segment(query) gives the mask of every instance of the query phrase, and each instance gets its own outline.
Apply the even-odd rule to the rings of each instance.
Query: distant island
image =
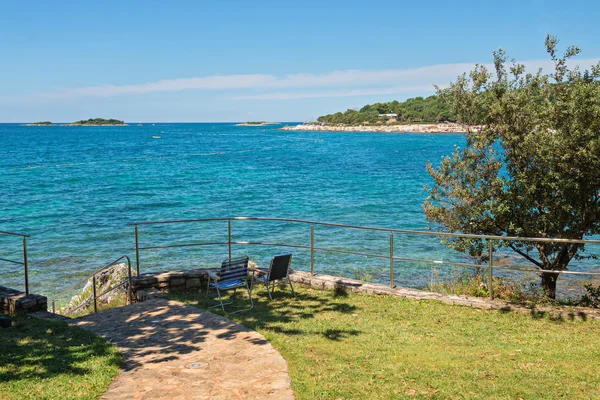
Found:
[[[125,122],[121,120],[113,119],[93,118],[95,119],[81,120],[66,124],[55,124],[50,121],[43,121],[31,123],[23,124],[23,126],[129,126]]]
[[[68,124],[64,124],[63,126],[127,126],[124,121],[120,120],[113,119],[93,118],[95,119],[82,120],[76,121],[72,123]]]
[[[37,122],[26,124],[24,125],[26,126],[50,126],[54,125],[52,122],[48,121],[39,121],[41,122]]]
[[[479,129],[479,126],[466,126],[456,123],[457,119],[446,102],[439,95],[434,95],[425,98],[421,97],[410,98],[403,102],[395,101],[380,103],[368,104],[359,109],[349,109],[344,112],[339,112],[318,117],[316,122],[306,123],[294,126],[285,126],[280,130],[315,131],[370,132],[409,133],[463,133],[473,129]]]
[[[257,121],[246,121],[248,122],[236,124],[236,126],[260,126],[275,125],[279,124],[279,122],[275,122]]]

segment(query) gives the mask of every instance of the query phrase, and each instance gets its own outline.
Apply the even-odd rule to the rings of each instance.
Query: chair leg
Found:
[[[205,303],[205,309],[208,305],[208,301],[210,285],[210,277],[207,281],[207,285]]]
[[[265,282],[266,287],[268,294],[268,295],[270,299],[271,300],[272,300],[272,296],[269,288],[270,282],[266,281]]]
[[[290,280],[288,276],[288,282],[290,286],[292,291],[293,297],[295,297],[295,294],[294,287],[293,287],[291,279]]]
[[[222,299],[219,288],[217,286],[217,291],[221,307],[223,312],[225,313],[224,305]]]
[[[246,287],[249,297],[251,305],[249,308],[245,309],[237,310],[229,313],[232,314],[238,313],[244,311],[248,311],[252,310],[254,305],[253,303],[252,294],[251,295],[252,289],[250,285],[249,287],[247,280],[245,283]]]

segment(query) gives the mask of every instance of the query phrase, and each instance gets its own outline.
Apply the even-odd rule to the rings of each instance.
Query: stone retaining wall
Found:
[[[501,300],[491,300],[485,298],[443,294],[414,289],[397,287],[393,288],[381,284],[367,283],[356,280],[333,276],[317,274],[313,276],[309,272],[295,271],[290,276],[293,282],[302,286],[323,290],[344,290],[372,295],[389,295],[417,300],[436,300],[447,304],[468,306],[480,309],[495,310],[506,312],[515,312],[527,314],[537,317],[548,315],[554,319],[572,320],[576,318],[583,319],[593,319],[600,320],[600,310],[581,307],[557,306],[540,306],[530,307]]]
[[[294,271],[289,274],[293,283],[302,286],[322,290],[344,290],[371,295],[388,295],[417,300],[436,300],[447,304],[467,306],[481,309],[496,310],[508,312],[512,311],[539,316],[547,314],[559,319],[572,319],[576,318],[587,319],[600,319],[600,310],[578,307],[560,307],[544,306],[528,307],[499,300],[492,301],[486,298],[442,294],[428,291],[400,287],[390,288],[389,286],[334,276],[317,274],[313,276],[308,272]],[[132,287],[135,297],[141,300],[145,297],[144,293],[150,289],[158,289],[162,291],[175,290],[183,290],[191,288],[205,288],[207,279],[207,270],[203,269],[178,271],[144,274],[132,278]]]
[[[21,312],[30,313],[28,312],[47,311],[47,298],[44,296],[33,294],[25,295],[25,293],[8,287],[0,286],[0,313],[11,314]]]
[[[177,290],[181,290],[193,288],[199,288],[206,285],[207,279],[207,273],[205,269],[196,269],[194,270],[176,271],[142,274],[132,278],[132,290],[135,298],[143,299],[143,293],[149,289],[157,289],[162,291]]]

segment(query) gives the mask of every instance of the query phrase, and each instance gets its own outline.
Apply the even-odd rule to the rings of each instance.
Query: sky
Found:
[[[64,122],[90,118],[115,118],[133,122],[205,122],[257,120],[278,121],[303,121],[316,119],[320,115],[360,107],[366,104],[435,94],[434,84],[446,85],[478,63],[491,63],[493,51],[502,46],[517,61],[533,66],[551,67],[543,44],[547,32],[559,37],[561,51],[569,45],[578,45],[583,51],[576,59],[584,68],[600,60],[600,1],[576,1],[513,0],[501,1],[466,0],[376,1],[283,0],[145,1],[7,1],[0,1],[0,122],[28,122],[44,120]]]

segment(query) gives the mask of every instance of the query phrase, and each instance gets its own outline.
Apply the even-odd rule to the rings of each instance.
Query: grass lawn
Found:
[[[76,327],[70,326],[62,322],[46,321],[20,315],[13,318],[12,327],[0,329],[0,399],[95,399],[105,392],[109,384],[117,374],[122,358],[115,347],[103,339],[99,338],[88,332]]]
[[[253,311],[226,316],[263,334],[288,362],[293,388],[298,399],[394,399],[398,398],[481,399],[581,399],[600,398],[600,323],[595,321],[567,321],[447,305],[439,302],[407,300],[393,297],[373,296],[298,288],[296,298],[292,298],[289,288],[285,291],[276,290],[273,301],[269,302],[263,287],[255,289],[255,307]],[[203,296],[196,292],[170,293],[171,299],[203,307]],[[238,295],[242,301],[236,302],[240,307],[247,306],[247,298]]]

